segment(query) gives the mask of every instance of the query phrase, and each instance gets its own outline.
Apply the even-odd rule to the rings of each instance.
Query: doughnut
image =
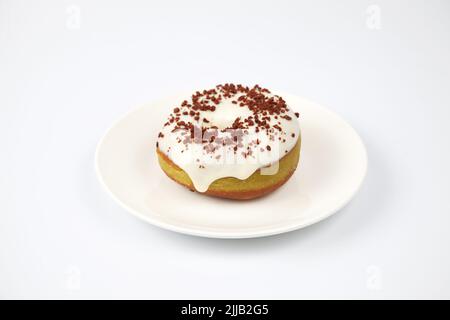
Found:
[[[159,164],[163,172],[171,179],[192,191],[211,196],[223,198],[243,200],[257,198],[273,192],[287,182],[297,168],[300,156],[301,139],[299,121],[299,114],[291,110],[283,98],[258,85],[251,87],[226,83],[209,90],[197,91],[189,98],[173,108],[157,137],[156,150]]]

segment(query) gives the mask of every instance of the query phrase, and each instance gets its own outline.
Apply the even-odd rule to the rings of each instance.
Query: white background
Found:
[[[450,1],[444,1],[161,1],[0,1],[0,298],[450,298],[450,142]],[[223,82],[257,84],[303,96],[323,104],[349,121],[360,134],[368,148],[369,164],[368,175],[357,197],[343,210],[326,221],[299,231],[273,237],[247,240],[212,240],[180,235],[151,226],[129,215],[111,200],[101,188],[95,176],[93,156],[98,140],[113,121],[134,107],[188,88],[204,88]]]

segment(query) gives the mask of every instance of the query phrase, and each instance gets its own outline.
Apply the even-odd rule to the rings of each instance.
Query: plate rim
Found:
[[[358,182],[355,186],[352,193],[348,197],[332,210],[322,215],[314,216],[306,221],[294,223],[288,225],[254,231],[249,231],[225,232],[204,230],[193,227],[184,227],[165,222],[142,213],[130,207],[110,190],[103,178],[101,172],[99,165],[99,154],[102,146],[109,133],[122,121],[132,114],[146,107],[151,104],[155,104],[173,98],[187,94],[183,92],[158,99],[148,103],[142,104],[133,108],[117,119],[106,129],[96,146],[94,157],[94,164],[96,175],[102,187],[111,198],[121,207],[139,219],[158,227],[167,230],[187,235],[207,238],[228,239],[244,239],[266,237],[290,232],[304,228],[324,220],[338,212],[344,207],[353,199],[360,189],[366,177],[368,168],[368,155],[366,147],[362,139],[356,130],[343,118],[338,114],[331,110],[312,100],[289,93],[272,90],[280,95],[298,98],[326,111],[337,117],[350,128],[359,141],[363,152],[364,170]]]

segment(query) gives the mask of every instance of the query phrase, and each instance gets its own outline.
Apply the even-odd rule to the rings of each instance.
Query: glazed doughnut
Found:
[[[257,85],[251,88],[243,85],[223,84],[210,90],[198,91],[173,109],[157,138],[156,148],[160,166],[168,177],[193,191],[212,196],[234,199],[250,199],[259,197],[274,191],[286,182],[296,170],[299,160],[301,140],[298,113],[294,113],[287,105],[284,99]]]

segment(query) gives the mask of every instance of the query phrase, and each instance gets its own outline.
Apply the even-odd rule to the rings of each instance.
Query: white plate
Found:
[[[165,176],[158,165],[155,148],[157,134],[171,110],[184,99],[186,95],[180,95],[140,107],[125,116],[112,126],[101,140],[97,148],[95,161],[97,174],[102,184],[115,201],[132,214],[154,225],[174,231],[197,236],[221,238],[243,238],[267,236],[299,229],[317,222],[331,215],[341,208],[353,197],[363,181],[367,167],[367,157],[365,148],[360,138],[353,128],[338,116],[325,108],[302,98],[282,93],[277,93],[283,96],[291,108],[300,113],[300,123],[302,135],[301,157],[298,169],[285,185],[270,195],[259,199],[248,201],[236,201],[214,198],[191,192],[175,183]]]

